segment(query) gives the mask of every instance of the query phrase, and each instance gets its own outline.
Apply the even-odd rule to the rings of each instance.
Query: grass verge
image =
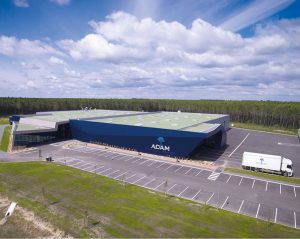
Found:
[[[7,117],[0,117],[0,125],[5,124],[9,124],[9,118]]]
[[[237,128],[239,128],[255,130],[269,132],[273,133],[277,133],[291,135],[297,135],[298,129],[284,128],[274,125],[276,126],[268,126],[260,125],[256,124],[248,123],[232,122],[234,126],[232,127]]]
[[[253,237],[267,238],[282,237],[300,237],[300,231],[295,229],[222,210],[216,209],[212,207],[173,197],[166,196],[134,185],[124,185],[120,182],[104,177],[65,166],[50,163],[38,162],[30,162],[26,163],[6,163],[0,164],[0,193],[8,196],[11,200],[15,200],[21,205],[33,211],[40,217],[46,220],[74,237],[129,237],[136,238],[153,237],[168,238],[183,237],[189,238],[202,237],[227,237],[240,237],[244,238]]]
[[[257,172],[248,170],[231,168],[225,168],[225,171],[234,173],[241,174],[249,175],[261,178],[273,180],[279,181],[292,183],[296,184],[300,184],[300,178],[290,177],[285,177],[283,176],[270,174],[261,172]]]
[[[10,134],[11,126],[6,126],[3,133],[0,146],[0,150],[5,151],[3,152],[7,152],[9,143]]]

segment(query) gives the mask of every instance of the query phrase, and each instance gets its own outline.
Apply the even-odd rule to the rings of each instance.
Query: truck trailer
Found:
[[[265,154],[256,153],[248,152],[244,152],[243,155],[242,165],[243,169],[252,170],[254,170],[258,172],[266,172],[279,174],[290,177],[293,176],[293,168],[292,161],[289,159],[285,158],[281,156]]]

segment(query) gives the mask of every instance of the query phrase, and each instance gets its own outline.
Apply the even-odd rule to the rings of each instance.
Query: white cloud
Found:
[[[231,99],[253,99],[300,100],[300,19],[284,20],[257,26],[254,36],[245,38],[240,35],[212,25],[200,19],[196,19],[189,28],[178,22],[155,21],[150,18],[139,19],[131,15],[121,12],[116,12],[107,17],[104,21],[99,22],[91,21],[92,31],[78,40],[66,39],[57,42],[58,47],[68,54],[61,56],[50,51],[58,51],[49,45],[39,41],[19,40],[12,37],[0,37],[0,53],[11,57],[18,56],[22,52],[30,53],[21,41],[28,41],[39,54],[31,54],[29,61],[22,59],[25,65],[16,80],[23,77],[26,81],[30,80],[36,83],[35,87],[39,87],[39,94],[53,97],[62,95],[73,97],[123,97],[130,98],[134,97],[155,98],[188,98],[195,99],[208,98]],[[30,64],[36,64],[41,68],[35,71],[29,69]],[[31,94],[29,86],[26,94]],[[18,88],[11,88],[8,92]],[[22,80],[20,84],[26,84]]]
[[[72,1],[70,0],[50,0],[50,1],[55,3],[59,5],[67,5]]]
[[[2,54],[8,56],[35,56],[49,54],[59,54],[59,52],[52,47],[47,44],[37,40],[32,41],[27,39],[18,39],[14,37],[10,37],[1,35],[3,36],[0,36],[0,54]]]
[[[29,7],[28,1],[26,0],[13,0],[14,5],[18,7],[26,8]]]
[[[66,64],[62,59],[52,56],[48,59],[48,62],[53,65],[66,65]]]

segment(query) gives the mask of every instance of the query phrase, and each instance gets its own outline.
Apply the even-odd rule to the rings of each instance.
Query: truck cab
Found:
[[[283,157],[282,162],[282,169],[281,169],[283,173],[285,176],[289,176],[289,177],[293,176],[293,168],[292,161],[289,159]]]

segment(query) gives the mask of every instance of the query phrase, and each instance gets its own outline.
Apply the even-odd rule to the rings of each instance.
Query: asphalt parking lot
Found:
[[[80,145],[69,147],[64,147],[60,144],[52,144],[51,146],[57,153],[53,158],[55,162],[63,164],[83,170],[144,187],[150,189],[166,193],[223,209],[296,228],[300,228],[300,187],[293,185],[255,178],[239,176],[223,172],[217,172],[202,168],[194,167],[180,163],[157,160],[110,151],[96,147]]]
[[[37,158],[39,149],[41,149],[43,156],[52,155],[55,162],[122,181],[169,194],[227,210],[272,222],[281,224],[300,229],[300,187],[295,185],[233,174],[220,171],[214,171],[206,169],[169,161],[164,161],[113,151],[95,146],[89,146],[76,144],[66,147],[66,142],[61,142],[30,149],[26,152],[14,154],[16,158]],[[297,138],[289,136],[268,134],[254,131],[233,129],[228,132],[228,147],[223,151],[217,151],[208,149],[200,156],[204,159],[208,158],[223,166],[233,166],[240,167],[242,151],[247,151],[276,154],[280,153],[284,156],[293,160],[295,174],[299,175],[299,159],[296,155],[300,155]],[[288,144],[282,147],[282,143]]]
[[[216,150],[208,148],[202,148],[193,158],[197,159],[202,160],[212,161],[221,166],[230,167],[241,168],[242,156],[244,151],[252,152],[268,154],[279,155],[291,159],[293,163],[294,173],[295,176],[300,177],[300,142],[296,136],[291,136],[280,134],[275,134],[257,131],[240,129],[232,128],[227,133],[227,147],[223,150]]]

